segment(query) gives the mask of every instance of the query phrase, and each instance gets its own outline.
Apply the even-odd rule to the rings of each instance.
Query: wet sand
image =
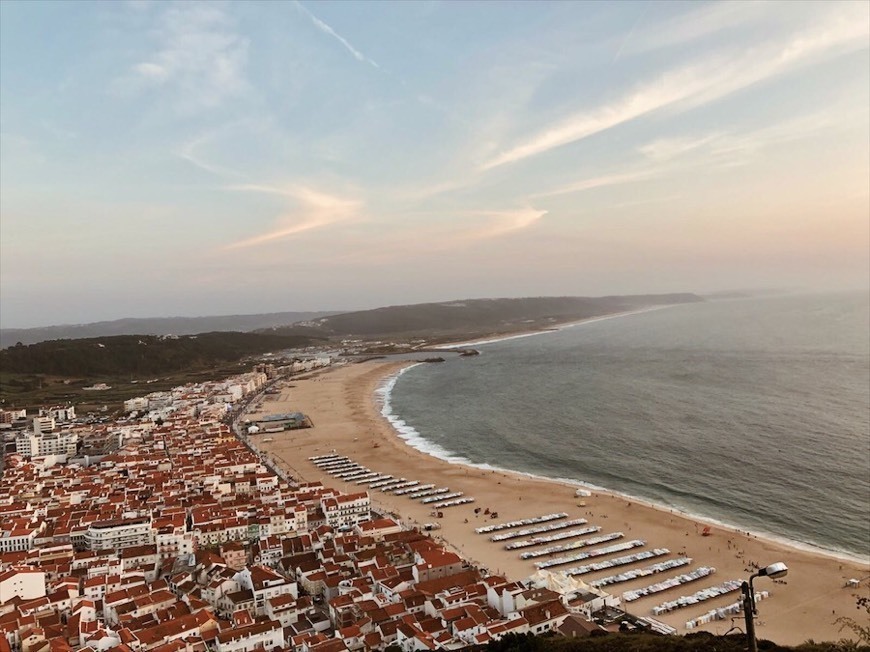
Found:
[[[434,533],[472,562],[513,579],[523,579],[536,571],[533,560],[520,560],[518,551],[505,551],[502,543],[492,543],[488,535],[476,534],[473,529],[482,525],[566,511],[569,519],[587,518],[590,526],[601,526],[600,534],[621,531],[625,537],[602,546],[640,538],[648,543],[645,547],[589,560],[598,561],[653,548],[669,548],[671,555],[581,576],[588,581],[686,554],[694,560],[690,565],[604,588],[613,594],[650,585],[701,566],[716,567],[715,575],[626,604],[629,612],[650,617],[653,606],[731,579],[747,579],[750,561],[763,566],[778,561],[787,562],[790,571],[783,584],[759,577],[754,588],[770,591],[770,598],[758,603],[757,635],[784,644],[799,644],[809,639],[833,641],[847,635],[834,622],[838,616],[859,617],[854,596],[870,594],[868,565],[803,550],[713,525],[710,536],[701,536],[705,524],[674,513],[599,491],[590,497],[575,497],[576,487],[506,472],[488,471],[440,460],[408,446],[380,413],[373,394],[385,378],[409,363],[379,360],[339,367],[292,382],[279,396],[266,396],[257,414],[302,411],[312,419],[314,428],[253,436],[253,441],[302,481],[319,480],[348,492],[364,491],[367,487],[337,480],[314,465],[307,458],[335,451],[375,471],[461,491],[475,503],[443,509],[443,519],[431,517],[432,507],[407,498],[369,489],[374,503],[412,525],[439,521],[443,527]],[[685,622],[710,610],[739,601],[739,591],[656,617],[685,633]],[[697,629],[722,634],[735,625],[743,631],[743,614],[733,620],[714,621]],[[477,507],[498,512],[499,518],[494,521],[474,513]],[[844,588],[848,578],[862,579],[860,588]]]

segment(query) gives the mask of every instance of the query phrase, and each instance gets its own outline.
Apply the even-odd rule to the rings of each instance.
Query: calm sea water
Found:
[[[716,300],[588,323],[553,333],[483,345],[479,356],[413,367],[384,389],[385,409],[402,436],[419,448],[448,459],[585,482],[750,530],[867,558],[870,533],[870,304],[866,294]]]

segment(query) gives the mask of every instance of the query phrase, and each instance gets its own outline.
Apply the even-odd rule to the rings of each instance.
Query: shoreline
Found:
[[[505,341],[555,333],[571,328],[605,320],[661,310],[687,304],[678,303],[650,306],[634,310],[612,313],[554,324],[549,328],[525,331],[514,333],[480,338],[459,342],[450,342],[433,346],[433,350],[448,350],[499,343]]]
[[[618,497],[644,504],[651,508],[680,514],[684,517],[738,533],[746,533],[804,552],[823,554],[837,560],[860,564],[870,565],[870,555],[863,557],[851,551],[826,547],[821,544],[797,541],[785,535],[755,530],[709,516],[692,512],[676,506],[668,506],[645,497],[637,496],[591,483],[565,478],[558,478],[486,464],[479,464],[436,445],[431,445],[444,452],[444,456],[409,442],[418,439],[431,444],[423,435],[415,430],[417,436],[412,438],[403,437],[389,416],[381,411],[382,416],[390,422],[398,437],[417,450],[451,464],[463,464],[473,468],[513,473],[518,475],[606,493]],[[665,304],[556,324],[550,329],[536,330],[468,341],[449,343],[436,346],[435,350],[453,350],[554,333],[591,323],[666,309],[687,304]],[[399,370],[384,377],[381,385],[376,389],[374,398],[378,400],[381,389],[407,371],[421,363],[409,362]],[[389,401],[390,387],[384,397]]]
[[[564,511],[572,518],[583,517],[606,533],[618,528],[627,540],[637,538],[646,542],[641,550],[668,549],[666,559],[691,557],[693,566],[712,566],[718,570],[711,580],[648,596],[626,605],[632,613],[648,616],[655,605],[727,580],[748,578],[752,562],[764,565],[783,559],[792,570],[785,581],[760,580],[755,587],[772,595],[759,606],[758,636],[786,644],[800,644],[807,639],[836,640],[844,636],[833,620],[855,613],[855,595],[868,593],[868,566],[834,558],[817,551],[801,551],[778,542],[711,524],[711,537],[701,537],[704,522],[600,490],[591,490],[591,497],[576,497],[576,485],[508,471],[481,469],[458,462],[447,462],[407,445],[384,416],[373,398],[386,379],[414,363],[378,360],[342,366],[303,381],[295,381],[262,407],[269,412],[299,409],[313,417],[316,428],[289,432],[267,443],[257,436],[254,442],[302,481],[318,480],[347,492],[364,491],[368,488],[334,478],[310,462],[308,457],[334,451],[378,472],[448,487],[476,499],[476,503],[445,509],[440,529],[432,533],[474,564],[517,581],[536,572],[534,563],[474,532],[475,526]],[[434,520],[428,505],[375,490],[368,490],[376,507],[398,516],[405,525],[419,527]],[[738,601],[734,593],[656,617],[686,634],[686,621]],[[673,570],[658,576],[637,578],[604,588],[614,595],[645,587],[675,574]],[[730,628],[731,620],[719,620],[697,628],[721,635]],[[581,580],[592,581],[623,570],[619,567],[582,574]],[[474,513],[474,507],[487,507],[501,514],[497,521]],[[860,588],[845,588],[845,581],[853,577],[861,580]],[[624,567],[630,569],[649,565],[650,560]]]
[[[862,557],[850,551],[828,548],[818,544],[798,541],[779,534],[755,530],[706,515],[692,512],[679,507],[658,503],[646,497],[638,496],[580,480],[555,477],[483,463],[477,463],[428,441],[424,435],[412,427],[416,435],[412,437],[406,437],[396,428],[392,416],[401,421],[401,417],[392,412],[386,414],[383,410],[383,400],[388,401],[393,388],[390,384],[412,368],[426,363],[409,362],[400,369],[384,376],[373,397],[382,415],[392,426],[397,436],[414,449],[444,462],[482,470],[507,473],[522,477],[554,483],[575,489],[582,489],[604,493],[620,499],[629,500],[666,513],[674,513],[688,519],[727,530],[737,534],[746,534],[803,552],[828,556],[832,559],[850,563],[870,565],[870,556]],[[415,445],[417,440],[428,443],[429,447]],[[435,452],[436,449],[444,452],[443,456]],[[550,331],[540,331],[541,335]]]

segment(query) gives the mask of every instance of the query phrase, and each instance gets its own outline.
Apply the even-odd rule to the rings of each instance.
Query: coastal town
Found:
[[[458,649],[516,633],[557,631],[575,636],[603,628],[592,619],[607,620],[611,629],[652,626],[619,611],[619,600],[578,582],[570,593],[513,581],[470,564],[426,533],[374,508],[368,491],[346,494],[319,482],[296,482],[246,439],[260,429],[255,425],[233,430],[232,405],[268,399],[268,390],[285,371],[261,364],[257,370],[218,382],[190,385],[127,401],[125,418],[82,424],[71,407],[45,409],[14,435],[15,452],[7,453],[0,491],[0,648],[9,652],[84,651],[245,652],[257,649],[328,650],[394,649],[411,650]],[[3,414],[7,426],[23,421],[21,412]],[[330,364],[320,360],[307,370]]]
[[[0,0],[0,652],[859,652],[870,645],[870,0],[379,0],[62,0]]]
[[[331,447],[329,438],[288,458],[292,443],[318,436],[318,418],[286,408],[300,384],[329,380],[340,367],[366,367],[322,354],[304,360],[259,362],[248,372],[221,380],[189,384],[127,400],[117,416],[77,415],[73,406],[44,407],[36,415],[18,410],[1,414],[7,450],[0,493],[0,652],[251,652],[255,650],[449,650],[483,645],[511,634],[586,636],[595,632],[640,631],[669,634],[679,631],[656,616],[731,594],[729,601],[684,620],[686,629],[741,615],[733,579],[629,614],[627,604],[713,575],[714,567],[687,568],[694,561],[683,551],[648,547],[646,541],[609,531],[567,512],[540,513],[525,519],[491,510],[467,492],[419,477],[381,471]],[[533,566],[528,576],[501,570],[449,542],[446,535],[461,508],[470,535]],[[642,578],[673,570],[680,574],[661,582]],[[635,580],[631,591],[610,593],[611,587]],[[386,459],[378,444],[366,443],[368,453]],[[577,489],[578,506],[592,493]],[[396,500],[414,504],[412,509],[397,508]],[[768,590],[758,590],[756,600],[770,596]]]

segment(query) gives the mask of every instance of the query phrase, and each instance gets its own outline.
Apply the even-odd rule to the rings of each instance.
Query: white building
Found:
[[[11,410],[10,412],[13,420],[25,420],[27,417],[27,413],[26,409],[22,409],[18,410]]]
[[[32,423],[33,429],[36,434],[52,432],[56,426],[56,421],[54,417],[50,415],[41,415],[33,418]]]
[[[371,500],[367,492],[358,493],[322,498],[321,507],[328,525],[334,528],[351,527],[359,523],[370,519]]]
[[[227,518],[221,520],[193,526],[191,533],[196,546],[202,547],[236,541],[242,541],[249,538],[249,527],[247,521],[239,518]]]
[[[3,604],[17,596],[25,601],[46,596],[45,572],[27,568],[19,569],[13,569],[0,573],[0,604]]]
[[[72,456],[76,455],[79,438],[77,433],[68,432],[52,433],[45,433],[38,430],[33,434],[23,433],[16,438],[16,452],[21,455],[29,457],[40,457],[52,455],[65,456]],[[34,427],[39,420],[49,420],[52,424],[55,420],[51,417],[38,417],[34,419]]]
[[[36,539],[45,527],[44,523],[37,525],[30,523],[20,523],[21,519],[14,519],[0,525],[0,553],[25,551],[34,548]]]
[[[89,525],[84,538],[84,543],[88,549],[95,550],[118,549],[155,543],[150,516],[125,519],[119,519],[96,522]]]
[[[229,402],[234,402],[240,400],[246,392],[244,391],[248,388],[242,386],[241,384],[236,383],[228,386],[227,391],[231,398]]]
[[[75,406],[56,406],[48,409],[40,409],[39,417],[51,417],[57,422],[64,422],[76,420]]]
[[[149,399],[146,397],[138,397],[124,401],[124,412],[143,411],[149,410]]]
[[[284,647],[283,629],[280,622],[272,620],[263,622],[245,627],[236,628],[220,632],[216,639],[216,652],[250,652],[259,648],[267,650]]]
[[[238,572],[234,577],[241,587],[252,592],[254,599],[254,606],[256,615],[261,616],[267,613],[267,600],[285,595],[291,595],[294,599],[298,599],[298,590],[296,582],[290,580],[270,569],[256,565],[250,568],[246,568]]]
[[[368,536],[372,537],[376,540],[383,540],[385,536],[398,533],[402,531],[402,526],[390,517],[368,521],[358,524],[355,528],[355,532],[361,536]]]
[[[158,553],[161,559],[188,555],[194,552],[195,549],[193,533],[169,531],[171,532],[158,532],[155,537]]]

